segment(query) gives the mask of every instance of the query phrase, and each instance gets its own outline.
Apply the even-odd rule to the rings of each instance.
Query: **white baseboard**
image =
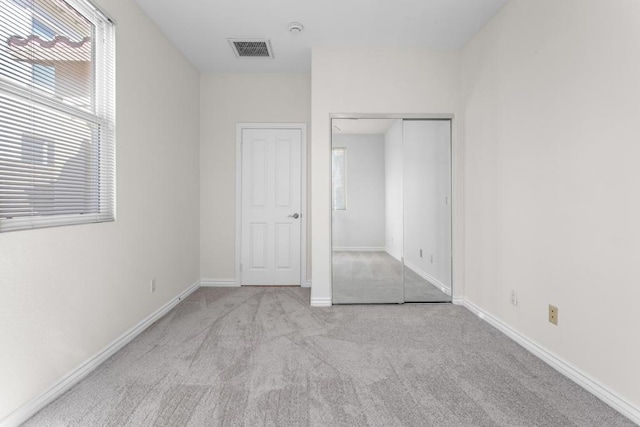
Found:
[[[556,370],[570,379],[640,426],[640,408],[625,399],[583,371],[543,347],[468,300],[463,300],[457,299],[453,302],[462,305],[482,319],[503,333]]]
[[[68,373],[41,394],[32,399],[11,413],[0,421],[0,426],[5,427],[19,426],[79,382],[101,364],[158,320],[199,287],[198,281],[184,291],[134,326],[98,353]]]
[[[201,279],[199,283],[200,287],[241,287],[236,283],[235,279]],[[304,287],[311,288],[311,280],[306,280],[308,281],[302,283],[300,287]]]
[[[443,292],[449,296],[451,296],[451,288],[447,286],[427,273],[423,271],[418,267],[416,265],[409,262],[405,258],[404,262],[405,266],[413,271],[424,279],[431,283],[437,287]]]
[[[201,279],[199,283],[201,287],[238,287],[241,285],[236,284],[235,279]]]
[[[313,298],[312,296],[310,304],[313,307],[328,307],[332,306],[332,299],[330,298]]]
[[[333,247],[332,250],[335,251],[358,252],[385,252],[385,248],[383,247]]]

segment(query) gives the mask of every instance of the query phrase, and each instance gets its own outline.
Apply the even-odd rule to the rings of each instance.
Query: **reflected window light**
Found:
[[[347,179],[346,176],[346,159],[347,153],[346,148],[332,148],[332,210],[346,210]]]

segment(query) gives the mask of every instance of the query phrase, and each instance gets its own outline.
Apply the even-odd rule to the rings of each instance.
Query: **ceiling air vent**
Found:
[[[269,39],[228,39],[229,42],[237,58],[238,57],[255,57],[274,58]]]

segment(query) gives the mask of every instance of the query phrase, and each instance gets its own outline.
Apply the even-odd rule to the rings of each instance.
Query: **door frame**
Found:
[[[300,287],[308,287],[307,276],[307,173],[308,158],[307,153],[307,123],[236,123],[236,189],[235,193],[236,201],[235,212],[236,231],[235,278],[236,286],[242,286],[242,272],[240,267],[242,256],[242,221],[242,138],[244,130],[255,129],[273,129],[300,130],[301,134],[301,217],[300,225],[301,229],[300,238]]]

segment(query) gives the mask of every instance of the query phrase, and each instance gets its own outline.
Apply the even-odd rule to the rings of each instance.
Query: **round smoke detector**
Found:
[[[298,22],[291,22],[289,25],[289,31],[292,33],[299,33],[303,30],[304,26],[300,23]]]

